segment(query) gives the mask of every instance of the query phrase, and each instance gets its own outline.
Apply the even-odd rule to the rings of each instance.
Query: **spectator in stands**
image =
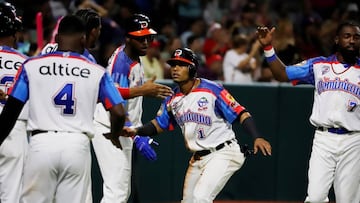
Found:
[[[218,55],[224,56],[226,51],[230,48],[230,37],[228,32],[224,29],[220,23],[213,23],[208,30],[207,36],[205,39],[203,49],[203,54],[204,52],[206,59],[214,54],[220,54]]]
[[[147,50],[146,55],[141,57],[144,69],[144,73],[145,79],[150,79],[156,76],[156,79],[160,79],[160,80],[164,79],[164,75],[165,63],[160,57],[160,42],[156,40],[155,40],[150,43],[150,44]]]
[[[232,40],[232,49],[228,50],[225,55],[223,62],[224,82],[242,84],[250,84],[254,81],[253,76],[258,66],[258,64],[255,58],[256,55],[259,55],[259,50],[260,46],[259,42],[255,41],[251,46],[251,49],[249,53],[247,52],[250,44],[249,40],[246,36],[242,35],[236,35]]]

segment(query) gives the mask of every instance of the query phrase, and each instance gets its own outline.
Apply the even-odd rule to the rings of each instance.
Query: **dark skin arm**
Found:
[[[266,156],[267,155],[271,155],[272,149],[272,148],[269,142],[264,139],[265,138],[257,137],[259,138],[255,138],[254,143],[254,151],[255,155],[259,150]],[[249,112],[246,112],[242,114],[241,115],[239,119],[240,119],[240,124],[244,124],[243,123],[246,119],[251,117],[251,116]]]
[[[105,136],[105,137],[111,140],[112,143],[117,147],[121,149],[122,149],[122,147],[118,138],[123,134],[123,129],[126,118],[126,114],[124,108],[122,104],[117,104],[119,105],[114,105],[113,107],[109,109],[110,115],[111,128],[111,132],[103,135]]]
[[[7,98],[7,94],[2,90],[0,88],[0,101],[5,101],[6,103]]]
[[[25,104],[21,101],[11,96],[9,96],[7,101],[0,115],[0,124],[1,122],[0,129],[0,146],[9,134],[14,126],[19,115],[24,105]]]
[[[270,143],[263,138],[259,137],[255,139],[254,144],[254,151],[255,155],[259,150],[266,156],[267,155],[271,155],[272,148],[271,147]],[[135,136],[137,133],[138,135],[137,129],[129,128],[124,128],[125,131],[124,136]],[[150,122],[155,126],[156,130],[156,134],[159,134],[165,131],[161,128],[155,119],[154,119]],[[250,113],[246,112],[247,113],[243,113],[240,117],[240,123],[242,124],[247,118],[251,117]]]
[[[173,92],[171,88],[165,85],[159,84],[154,82],[156,79],[155,75],[152,79],[150,79],[143,84],[143,85],[138,87],[134,87],[130,88],[129,98],[132,98],[140,96],[153,97],[164,99],[165,98],[168,96],[172,95]]]
[[[275,79],[281,82],[287,82],[290,80],[289,79],[285,71],[286,66],[284,64],[276,55],[276,59],[271,62],[268,63],[272,73]],[[265,27],[258,27],[257,30],[256,35],[258,40],[263,48],[267,46],[271,46],[272,45],[273,35],[275,31],[275,30],[274,26],[271,30],[269,28]]]

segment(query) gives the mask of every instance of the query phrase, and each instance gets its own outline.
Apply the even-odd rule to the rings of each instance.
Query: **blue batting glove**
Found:
[[[152,149],[151,144],[160,145],[148,136],[142,136],[136,135],[134,138],[134,140],[136,147],[147,160],[153,161],[157,160],[157,155],[153,148]]]

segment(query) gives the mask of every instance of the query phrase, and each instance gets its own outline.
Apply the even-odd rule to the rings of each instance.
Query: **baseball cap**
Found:
[[[176,64],[186,64],[194,66],[198,65],[196,63],[195,65],[195,60],[193,52],[189,49],[185,48],[178,48],[180,49],[176,49],[171,56],[171,58],[167,60],[167,63],[171,66],[175,65]]]
[[[125,28],[127,35],[138,37],[149,35],[154,35],[158,33],[150,27],[150,20],[146,15],[142,14],[134,14],[133,16],[128,19],[127,20],[125,23]]]

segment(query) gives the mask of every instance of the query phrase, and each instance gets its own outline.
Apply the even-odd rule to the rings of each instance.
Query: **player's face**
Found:
[[[154,40],[154,36],[152,35],[147,35],[145,36],[132,36],[128,38],[130,38],[130,42],[134,50],[137,52],[139,56],[143,56],[146,55],[147,50],[151,42]]]
[[[172,65],[170,70],[171,74],[171,76],[174,82],[178,83],[183,82],[189,80],[189,65],[185,63],[177,63]]]
[[[336,38],[335,41],[338,46],[339,51],[343,56],[347,56],[356,57],[359,55],[360,43],[360,28],[356,26],[345,26]]]

